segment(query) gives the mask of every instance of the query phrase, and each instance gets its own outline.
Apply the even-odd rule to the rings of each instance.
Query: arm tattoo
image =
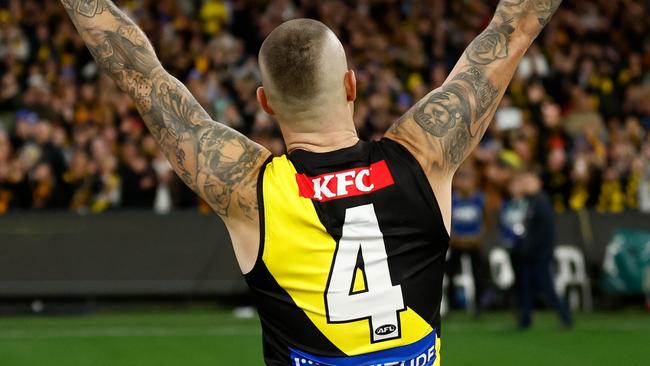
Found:
[[[562,0],[502,0],[496,13],[504,20],[513,19],[517,20],[527,16],[532,15],[536,17],[541,27],[547,25],[550,20],[562,3]]]
[[[484,117],[496,109],[497,105],[496,101],[500,93],[499,89],[492,85],[487,78],[483,69],[477,66],[472,66],[460,73],[438,91],[433,93],[415,109],[413,117],[416,123],[434,137],[444,139],[444,152],[449,161],[448,167],[458,166],[464,159],[472,139],[480,136],[486,131],[488,120]]]
[[[158,60],[152,46],[142,31],[109,0],[60,0],[64,6],[98,64],[112,77],[120,88],[132,97],[150,130],[182,180],[206,200],[223,217],[228,217],[235,211],[252,220],[256,218],[257,202],[255,193],[256,177],[255,170],[269,154],[263,149],[232,129],[213,121],[184,85],[165,71]],[[243,191],[250,194],[237,194]]]
[[[483,33],[478,36],[467,50],[467,57],[471,63],[479,65],[488,65],[498,59],[506,58],[509,53],[508,47],[510,40],[510,35],[514,32],[514,28],[508,23],[488,27]]]
[[[391,133],[406,133],[401,130],[405,121],[413,119],[427,134],[433,150],[442,153],[444,159],[432,159],[432,169],[445,172],[453,172],[463,161],[471,149],[482,137],[497,108],[501,97],[505,92],[508,82],[504,82],[503,78],[495,75],[500,72],[498,61],[512,57],[511,50],[512,38],[519,32],[532,31],[531,39],[539,33],[559,7],[563,0],[502,0],[498,6],[494,20],[467,48],[454,76],[440,88],[429,95],[392,127]],[[525,24],[530,19],[534,19],[535,25]]]
[[[71,10],[75,12],[80,15],[90,18],[102,13],[107,9],[107,5],[104,1],[92,0],[81,1],[77,0],[62,0],[62,3],[65,8],[70,11]]]

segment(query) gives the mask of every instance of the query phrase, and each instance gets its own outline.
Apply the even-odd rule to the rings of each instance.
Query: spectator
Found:
[[[650,146],[646,146],[641,159],[639,159],[639,171],[641,175],[639,182],[639,205],[642,212],[646,213],[650,213]]]
[[[149,164],[147,160],[142,154],[134,142],[126,142],[121,146],[122,154],[121,164],[118,172],[121,179],[121,207],[126,208],[146,208],[153,209],[157,184],[154,170]]]
[[[461,260],[463,256],[467,256],[471,263],[475,292],[475,304],[470,304],[478,316],[483,309],[483,296],[489,284],[485,282],[488,277],[486,261],[483,252],[483,238],[485,230],[485,200],[483,195],[479,190],[477,173],[473,162],[466,162],[459,169],[454,180],[454,192],[452,198],[452,213],[451,248],[446,266],[448,278],[453,279],[455,275],[461,272]],[[451,300],[455,298],[455,289],[452,281],[449,287]]]
[[[555,237],[555,218],[552,205],[548,197],[542,190],[542,182],[535,173],[525,173],[515,177],[516,183],[523,191],[527,205],[522,235],[518,235],[518,240],[513,249],[512,254],[516,275],[516,280],[519,291],[519,328],[528,329],[532,323],[532,312],[537,294],[542,294],[545,298],[558,312],[563,327],[572,327],[572,320],[567,304],[559,298],[555,290],[552,277],[553,252]]]
[[[526,215],[528,211],[528,202],[525,198],[525,188],[521,179],[515,179],[513,176],[508,183],[508,198],[504,203],[499,216],[499,222],[502,244],[504,248],[508,250],[511,255],[514,264],[514,252],[521,239],[525,233],[525,225]]]
[[[362,138],[379,139],[387,127],[427,93],[442,83],[469,40],[486,25],[493,9],[486,3],[450,1],[285,1],[224,0],[158,1],[119,2],[142,26],[152,40],[165,67],[185,83],[214,119],[240,130],[278,155],[285,150],[279,131],[257,105],[254,90],[261,83],[256,58],[261,40],[282,21],[304,16],[321,19],[336,32],[348,50],[350,66],[357,72],[359,97],[355,122]],[[503,197],[498,156],[504,152],[514,152],[523,163],[543,169],[545,190],[551,195],[555,210],[597,209],[608,211],[636,210],[643,205],[643,162],[635,161],[650,144],[650,51],[647,1],[640,0],[599,2],[576,0],[565,5],[526,56],[476,157],[488,208],[496,211]],[[8,136],[0,167],[0,213],[43,206],[74,209],[89,208],[107,186],[112,198],[97,207],[153,208],[156,195],[167,188],[172,208],[196,208],[200,202],[175,177],[155,172],[157,152],[134,106],[97,67],[58,3],[36,0],[6,0],[0,15],[0,127]],[[39,187],[38,203],[34,201],[34,188]],[[44,197],[45,187],[54,187]]]
[[[558,212],[564,212],[566,209],[569,195],[571,187],[570,182],[570,168],[568,164],[568,158],[565,150],[561,148],[554,148],[548,154],[546,170],[544,174],[544,187],[550,196],[554,209]]]

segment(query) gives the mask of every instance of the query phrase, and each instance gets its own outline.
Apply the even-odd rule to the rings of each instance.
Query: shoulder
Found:
[[[290,191],[299,189],[301,184],[300,174],[297,172],[301,168],[287,155],[271,156],[261,168],[259,173],[257,194],[259,198],[265,200],[270,197],[262,197],[265,195],[271,194],[277,196],[281,196]]]
[[[396,136],[390,136],[388,135],[379,141],[371,142],[371,150],[380,150],[388,159],[407,166],[412,169],[422,173],[426,180],[430,181],[432,177],[428,168],[426,161],[422,157],[422,152],[418,149],[416,145],[411,143],[407,140],[402,139]]]
[[[269,156],[265,162],[261,167],[262,172],[266,171],[277,170],[288,169],[292,164],[290,160],[287,155],[283,155],[279,156]]]

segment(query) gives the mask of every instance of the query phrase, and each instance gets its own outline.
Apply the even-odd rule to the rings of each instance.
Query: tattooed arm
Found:
[[[451,207],[450,198],[451,180],[455,171],[481,139],[490,123],[522,57],[559,7],[563,0],[501,0],[491,23],[468,47],[460,60],[442,86],[428,95],[392,126],[386,136],[399,142],[412,152],[424,169],[428,177],[446,216],[446,223],[449,228]]]
[[[142,31],[110,0],[60,0],[98,64],[134,101],[148,127],[181,179],[211,205],[227,224],[241,269],[246,272],[253,268],[259,247],[259,219],[257,201],[257,173],[271,153],[227,126],[214,122],[182,83],[165,71],[158,60],[152,46]]]
[[[163,69],[152,46],[142,31],[110,0],[60,0],[100,67],[115,80],[118,86],[132,97],[152,134],[182,180],[208,202],[224,220],[258,222],[256,194],[257,172],[270,153],[227,126],[214,122],[190,93],[185,86]]]

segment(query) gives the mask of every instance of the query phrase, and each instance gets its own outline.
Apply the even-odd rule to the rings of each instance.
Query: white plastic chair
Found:
[[[508,290],[515,284],[515,273],[508,253],[505,249],[498,247],[491,249],[489,256],[489,261],[492,278],[495,285],[502,290]]]
[[[579,294],[572,290],[568,295],[569,305],[573,311],[580,307],[580,299],[577,295],[581,296],[583,308],[589,311],[592,309],[592,303],[591,288],[589,278],[587,274],[584,256],[580,250],[574,246],[566,245],[555,247],[554,253],[557,265],[555,279],[555,287],[559,296],[563,298],[567,297],[567,292],[572,288],[580,288]]]
[[[474,312],[475,296],[475,286],[472,269],[471,260],[468,255],[462,255],[460,259],[461,272],[454,276],[453,281],[455,288],[459,288],[462,287],[465,295],[465,299],[467,306],[468,312]]]
[[[456,289],[461,288],[463,289],[468,312],[472,312],[474,308],[475,287],[470,257],[467,255],[462,255],[460,261],[461,267],[461,271],[450,280],[446,274],[443,280],[443,294],[441,304],[441,317],[448,313],[450,309],[449,302],[447,295],[448,291],[449,281],[453,281],[454,286]],[[449,260],[451,251],[447,251],[446,260]]]

